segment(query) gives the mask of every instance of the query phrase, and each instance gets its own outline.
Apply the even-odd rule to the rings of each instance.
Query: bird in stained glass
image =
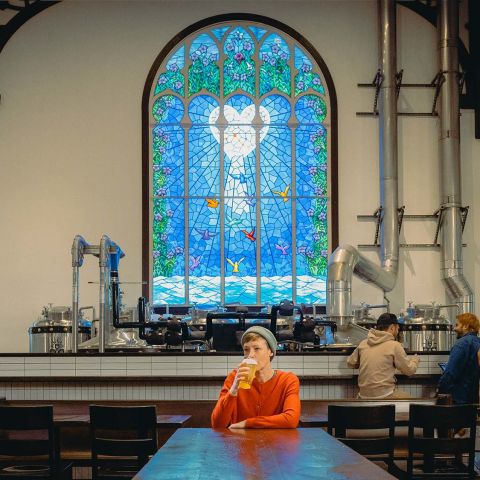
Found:
[[[219,204],[219,201],[214,197],[212,198],[205,198],[206,202],[207,202],[207,206],[211,208],[217,208]]]
[[[285,204],[288,200],[288,195],[287,197],[290,187],[290,185],[288,185],[285,189],[284,191],[276,191],[272,190],[273,193],[280,196],[282,198]]]
[[[202,239],[205,240],[209,240],[215,237],[218,233],[211,232],[207,229],[203,230],[196,228],[194,229],[200,234]]]
[[[200,266],[200,261],[202,256],[201,255],[196,257],[194,256],[190,256],[190,261],[192,262],[189,268],[192,271],[196,269],[196,268]]]
[[[253,242],[257,239],[254,237],[255,229],[254,227],[249,233],[247,230],[241,230],[241,232],[245,234],[246,238]]]
[[[246,258],[244,257],[243,257],[239,260],[234,262],[228,258],[226,258],[227,262],[233,267],[232,273],[239,273],[239,264]]]
[[[281,255],[287,255],[287,251],[290,246],[288,244],[284,245],[275,244],[275,247],[276,249],[281,251]]]
[[[242,220],[238,218],[234,218],[230,216],[226,215],[225,216],[225,226],[228,228],[233,229],[242,223]]]

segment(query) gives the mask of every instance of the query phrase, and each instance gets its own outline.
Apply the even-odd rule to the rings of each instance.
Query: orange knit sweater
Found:
[[[226,378],[216,405],[212,413],[211,421],[213,428],[225,428],[234,423],[246,420],[246,428],[296,428],[298,424],[300,415],[299,380],[293,373],[276,370],[274,376],[266,382],[261,383],[255,378],[250,389],[239,389],[236,397],[231,395],[229,391],[233,383],[236,373],[235,369]]]

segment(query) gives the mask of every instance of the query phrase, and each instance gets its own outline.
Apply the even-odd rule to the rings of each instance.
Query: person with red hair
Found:
[[[454,404],[463,404],[478,403],[480,368],[480,340],[478,336],[480,325],[479,319],[473,313],[464,313],[456,316],[456,324],[454,328],[458,339],[451,350],[449,359],[444,372],[439,380],[437,392],[451,394]]]

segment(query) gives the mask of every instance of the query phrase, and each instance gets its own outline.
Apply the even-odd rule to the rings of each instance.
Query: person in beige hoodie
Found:
[[[399,329],[397,317],[393,314],[385,313],[379,317],[375,328],[370,329],[367,339],[362,341],[351,355],[347,358],[347,364],[353,368],[359,368],[358,384],[359,388],[358,397],[364,399],[378,399],[411,398],[408,393],[396,388],[395,370],[399,370],[403,374],[410,376],[416,372],[419,361],[418,355],[408,357],[402,345],[397,340]]]

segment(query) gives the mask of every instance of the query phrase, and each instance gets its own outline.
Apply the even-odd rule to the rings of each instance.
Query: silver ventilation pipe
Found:
[[[352,275],[355,274],[367,282],[371,282],[385,291],[391,291],[396,283],[399,259],[398,216],[398,178],[397,133],[396,84],[396,7],[395,0],[378,0],[379,38],[379,67],[382,77],[378,108],[379,112],[380,199],[382,220],[380,228],[380,245],[381,267],[359,253],[355,247],[348,245],[341,245],[332,254],[329,259],[327,285],[327,315],[340,326],[347,326],[352,319],[351,294]]]
[[[458,0],[440,0],[438,10],[438,49],[440,69],[444,79],[439,98],[439,108],[440,130],[439,134],[441,215],[441,277],[449,299],[458,304],[461,312],[474,312],[474,295],[463,273],[462,231],[461,212],[462,203],[461,192],[460,149],[460,128],[458,42],[459,7]]]

